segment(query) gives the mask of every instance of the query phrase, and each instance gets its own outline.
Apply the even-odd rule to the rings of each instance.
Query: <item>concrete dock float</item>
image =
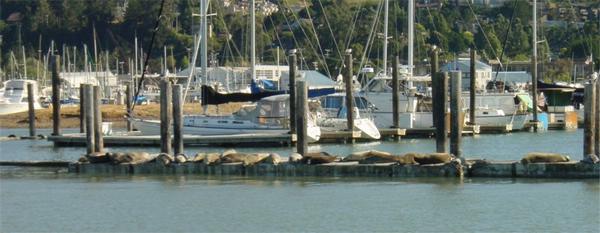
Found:
[[[577,162],[557,163],[532,163],[526,164],[516,161],[501,161],[467,160],[464,165],[453,163],[421,165],[401,165],[392,163],[376,164],[358,164],[358,162],[337,162],[314,165],[299,164],[286,162],[278,164],[258,164],[250,166],[245,166],[241,163],[235,163],[212,165],[207,165],[203,163],[174,163],[166,165],[154,162],[139,164],[121,164],[115,165],[108,163],[73,163],[69,165],[68,172],[93,175],[117,175],[140,174],[165,175],[203,175],[236,176],[296,177],[300,176],[311,177],[463,177],[487,177],[492,178],[496,177],[513,178],[564,178],[568,179],[587,178],[600,178],[600,164],[589,164]]]

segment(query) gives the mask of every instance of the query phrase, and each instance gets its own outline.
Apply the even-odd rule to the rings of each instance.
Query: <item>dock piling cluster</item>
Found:
[[[162,79],[160,83],[160,129],[161,149],[161,153],[172,154],[172,148],[171,139],[172,133],[171,129],[172,115],[172,89],[170,81],[166,79]]]

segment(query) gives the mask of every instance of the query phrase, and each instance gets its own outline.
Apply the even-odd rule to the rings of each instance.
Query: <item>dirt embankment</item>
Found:
[[[101,105],[102,118],[104,122],[113,122],[113,127],[125,127],[125,120],[124,118],[126,111],[125,105]],[[27,128],[29,123],[27,112],[23,112],[0,116],[0,128]],[[79,106],[66,106],[61,108],[61,127],[66,128],[75,128],[79,127]],[[151,104],[149,105],[139,105],[134,108],[134,116],[146,119],[159,119],[160,107],[158,104]],[[36,110],[36,128],[52,128],[52,108]],[[231,103],[217,106],[209,106],[207,110],[207,114],[230,114],[240,109],[243,103]],[[199,114],[203,112],[202,107],[197,104],[188,104],[184,105],[184,114]]]

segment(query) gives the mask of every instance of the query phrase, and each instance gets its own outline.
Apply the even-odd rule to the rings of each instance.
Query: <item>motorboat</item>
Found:
[[[529,114],[525,113],[520,113],[514,112],[511,114],[507,114],[501,109],[477,108],[475,110],[476,124],[482,126],[498,126],[496,127],[510,126],[511,129],[518,130],[524,128],[529,119]]]
[[[244,134],[285,134],[289,132],[289,109],[288,105],[289,99],[289,95],[285,94],[266,97],[253,104],[244,106],[238,111],[230,115],[222,115],[218,116],[208,115],[187,115],[183,117],[183,133],[191,135],[221,135]],[[129,119],[135,128],[141,131],[143,135],[156,135],[160,134],[160,120],[148,120],[131,117]],[[307,115],[307,135],[310,143],[320,140],[321,131],[311,114]]]
[[[347,129],[347,123],[345,101],[345,94],[341,93],[337,93],[321,97],[321,104],[319,110],[310,110],[317,113],[317,125],[324,131],[339,131]],[[370,139],[380,139],[381,136],[379,131],[372,118],[366,117],[361,117],[361,111],[363,116],[367,116],[369,106],[365,99],[359,96],[360,97],[355,97],[355,106],[353,110],[354,122],[354,130],[360,131],[363,138]]]
[[[34,96],[34,109],[40,109],[42,108],[38,100],[37,85],[37,81],[31,80],[18,79],[16,80],[8,80],[3,83],[4,87],[3,93],[0,97],[0,115],[4,115],[28,111],[28,97],[27,86],[29,83],[33,84]]]

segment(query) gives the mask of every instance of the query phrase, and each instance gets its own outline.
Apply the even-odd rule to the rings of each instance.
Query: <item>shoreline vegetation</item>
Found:
[[[103,122],[113,122],[113,128],[125,128],[125,122],[126,105],[101,105],[101,109]],[[0,116],[0,128],[29,128],[28,111]],[[79,105],[75,106],[65,106],[61,108],[61,128],[79,128]],[[158,119],[160,114],[160,105],[155,103],[147,105],[137,105],[134,110],[134,116],[146,119]],[[215,106],[208,106],[206,113],[210,115],[225,115],[230,114],[240,109],[245,103],[231,103]],[[36,128],[52,128],[52,107],[48,108],[35,110],[36,118]],[[200,114],[203,112],[202,107],[197,103],[188,103],[184,105],[184,115],[189,114]]]

